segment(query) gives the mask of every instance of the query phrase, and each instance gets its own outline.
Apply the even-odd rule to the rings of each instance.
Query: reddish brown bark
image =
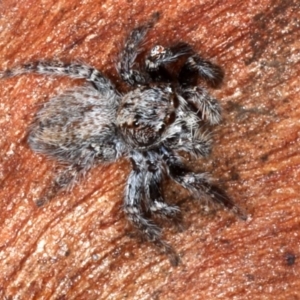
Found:
[[[152,246],[129,237],[130,228],[121,210],[122,194],[130,166],[126,160],[95,169],[69,194],[60,195],[41,209],[33,203],[50,183],[56,164],[30,151],[25,141],[26,133],[39,104],[70,86],[80,84],[68,79],[56,79],[34,75],[27,75],[1,81],[0,86],[0,157],[1,201],[0,222],[0,299],[269,299],[300,299],[299,259],[300,211],[299,185],[300,173],[299,137],[300,103],[299,99],[300,51],[300,6],[298,0],[224,1],[153,1],[147,4],[142,1],[86,1],[64,0],[24,1],[3,0],[0,4],[0,70],[33,60],[57,58],[67,61],[81,60],[99,68],[113,80],[117,79],[114,66],[120,46],[129,30],[147,19],[153,11],[161,11],[162,18],[150,33],[146,47],[150,47],[155,43],[170,44],[177,41],[186,41],[206,57],[213,59],[225,69],[226,77],[222,89],[211,91],[222,103],[224,120],[215,133],[214,152],[208,160],[198,161],[194,168],[211,172],[223,185],[234,200],[248,211],[249,219],[245,223],[222,210],[205,215],[201,205],[187,198],[185,192],[168,181],[166,188],[167,201],[180,203],[187,228],[180,234],[166,225],[164,236],[180,254],[182,262],[177,268],[172,268],[167,258],[158,254]]]

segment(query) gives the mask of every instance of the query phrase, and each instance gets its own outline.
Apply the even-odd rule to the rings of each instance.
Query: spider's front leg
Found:
[[[199,76],[205,80],[213,87],[217,87],[223,80],[224,76],[224,72],[220,67],[213,63],[203,58],[199,54],[194,53],[193,55],[188,58],[181,70],[179,76],[179,81],[182,86],[186,87],[197,86],[197,80]]]
[[[150,21],[143,25],[134,29],[129,35],[125,44],[123,50],[120,55],[120,60],[117,66],[118,72],[123,81],[127,82],[129,85],[144,84],[149,80],[148,76],[146,73],[133,68],[136,58],[139,53],[140,49],[139,48],[146,35],[150,28],[152,28],[159,16],[159,13],[154,13]]]
[[[189,45],[185,43],[179,43],[169,48],[166,48],[160,45],[156,45],[151,49],[150,53],[145,60],[146,70],[149,74],[154,82],[162,82],[160,81],[168,82],[172,82],[174,79],[165,67],[165,65],[169,63],[174,62],[181,56],[193,53],[193,51]]]
[[[147,57],[145,61],[146,69],[149,71],[155,71],[161,66],[175,61],[181,56],[193,53],[193,51],[189,45],[183,42],[181,42],[169,48],[166,48],[160,45],[157,45],[153,47],[150,51],[150,53]]]
[[[167,217],[178,213],[178,208],[166,205],[163,201],[161,196],[160,191],[154,191],[156,183],[151,182],[149,188],[144,188],[146,176],[147,178],[153,181],[153,177],[150,179],[145,168],[147,164],[143,155],[138,152],[132,152],[132,159],[133,169],[129,176],[125,192],[124,210],[130,222],[151,242],[152,242],[168,255],[172,265],[177,265],[179,261],[179,258],[170,245],[169,245],[161,239],[161,229],[153,222],[146,217],[143,208],[143,197],[146,196],[146,202],[144,202],[144,206],[149,209],[153,213],[165,214]],[[158,196],[158,199],[148,199],[153,196]]]
[[[197,113],[201,120],[208,120],[211,125],[215,125],[220,123],[221,119],[221,108],[217,100],[210,95],[205,89],[201,87],[196,86],[191,88],[183,88],[181,94],[185,99],[194,109]]]
[[[170,177],[185,188],[196,198],[208,198],[215,203],[220,204],[236,214],[240,219],[246,220],[247,218],[246,214],[231,200],[225,192],[215,185],[211,183],[209,176],[205,173],[196,173],[192,172],[185,167],[178,157],[171,152],[166,149],[163,149],[163,155],[167,165]]]
[[[189,45],[185,43],[179,43],[169,48],[166,48],[160,45],[157,45],[150,50],[150,54],[147,57],[145,61],[146,70],[150,75],[153,81],[171,81],[173,79],[165,67],[165,65],[169,63],[174,62],[181,56],[193,53],[193,51]]]

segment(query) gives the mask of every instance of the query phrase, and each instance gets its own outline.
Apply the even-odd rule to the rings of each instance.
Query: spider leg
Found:
[[[213,87],[217,87],[222,81],[224,77],[224,73],[222,69],[218,66],[196,54],[189,57],[184,65],[181,70],[179,76],[179,81],[182,86],[194,86],[197,84],[197,80],[198,76],[199,76],[205,80]]]
[[[173,180],[181,185],[189,191],[196,198],[208,196],[210,200],[217,204],[221,204],[229,210],[235,213],[240,219],[246,220],[247,216],[220,188],[211,183],[208,174],[204,173],[196,173],[189,171],[177,157],[169,151],[163,148],[164,158],[166,162],[170,176]]]
[[[145,161],[143,155],[137,152],[133,152],[131,156],[132,159],[133,169],[130,173],[125,191],[124,212],[125,212],[129,220],[133,225],[136,228],[145,235],[148,241],[152,242],[158,247],[165,253],[168,254],[170,261],[173,265],[177,265],[179,260],[177,255],[171,246],[161,239],[161,229],[153,222],[146,217],[142,205],[144,193],[145,172],[143,171],[145,166],[144,163]]]
[[[154,214],[158,214],[160,217],[179,218],[180,210],[177,206],[173,205],[166,204],[163,198],[162,193],[162,178],[163,180],[162,171],[162,167],[158,160],[158,157],[155,157],[155,153],[149,154],[147,161],[147,171],[145,175],[145,180],[144,184],[145,188],[145,195],[146,205],[150,212]]]
[[[169,48],[166,48],[160,45],[156,45],[150,50],[150,54],[148,56],[145,61],[147,71],[152,71],[156,70],[159,66],[176,61],[179,57],[185,55],[194,53],[193,52],[193,51],[189,45],[183,42],[181,42]]]
[[[86,167],[84,168],[80,166],[76,165],[70,165],[57,174],[50,186],[47,189],[43,196],[35,202],[38,207],[40,207],[44,205],[53,199],[59,192],[64,191],[70,191],[81,177],[85,176],[84,175],[88,170]]]
[[[183,122],[183,126],[179,127],[181,129],[179,134],[178,132],[174,134],[171,131],[170,137],[166,137],[163,142],[166,147],[172,149],[176,152],[179,151],[183,151],[188,153],[197,157],[206,157],[210,153],[211,149],[211,138],[210,134],[199,129],[197,130],[192,130],[187,126]]]
[[[94,68],[84,64],[74,63],[66,63],[55,61],[39,61],[25,64],[17,68],[0,72],[0,78],[10,77],[27,73],[35,73],[44,75],[61,76],[67,76],[71,78],[78,79],[85,79],[90,82],[96,89],[103,93],[114,93],[116,92],[114,87],[110,80],[104,76],[101,72]]]
[[[186,100],[194,109],[202,120],[208,120],[211,125],[219,124],[221,120],[221,108],[217,100],[210,95],[204,88],[200,87],[196,87],[190,88],[183,89],[182,95]]]
[[[148,240],[155,242],[160,240],[161,233],[161,229],[150,220],[146,218],[142,209],[143,188],[144,180],[143,172],[138,169],[131,171],[128,179],[128,183],[125,190],[125,199],[124,210],[130,221],[137,229],[146,234]]]
[[[171,82],[172,78],[170,74],[164,66],[165,65],[175,61],[181,56],[194,53],[188,44],[181,42],[169,48],[166,48],[160,45],[157,45],[150,50],[150,54],[146,57],[145,64],[146,70],[150,75],[153,81],[159,82],[160,81],[164,81]]]
[[[156,12],[149,21],[143,25],[136,28],[130,33],[128,37],[123,50],[120,55],[120,60],[117,65],[117,69],[119,74],[123,81],[127,82],[131,86],[138,84],[144,84],[148,81],[148,77],[146,73],[137,70],[133,68],[136,58],[140,51],[140,46],[150,28],[152,28],[157,20],[159,16]]]
[[[204,128],[203,124],[199,124],[201,120],[197,114],[193,110],[198,110],[198,109],[189,104],[183,96],[182,89],[177,95],[176,99],[179,102],[175,118],[172,124],[166,128],[162,134],[161,139],[162,144],[168,149],[174,150],[174,152],[183,151],[193,155],[197,157],[201,156],[203,157],[207,156],[210,152],[211,148],[211,134]]]

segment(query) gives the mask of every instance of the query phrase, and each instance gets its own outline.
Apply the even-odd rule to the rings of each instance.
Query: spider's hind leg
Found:
[[[0,77],[10,77],[19,75],[27,73],[35,73],[44,75],[57,76],[65,76],[76,79],[84,79],[90,82],[96,89],[102,93],[115,93],[115,89],[114,86],[109,79],[104,76],[101,72],[93,67],[84,64],[76,63],[65,63],[58,61],[38,61],[25,64],[19,67],[13,69],[0,72]]]
[[[49,202],[61,192],[66,191],[70,191],[86,172],[87,170],[79,166],[75,165],[70,165],[56,174],[56,176],[49,187],[48,186],[46,190],[42,197],[35,201],[36,204],[39,208]]]

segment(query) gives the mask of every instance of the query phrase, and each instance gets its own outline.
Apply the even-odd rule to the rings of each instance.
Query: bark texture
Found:
[[[177,268],[172,268],[167,258],[159,254],[149,243],[141,243],[130,236],[130,229],[121,210],[123,189],[131,166],[126,160],[94,169],[71,193],[62,194],[40,209],[34,203],[51,181],[57,163],[31,152],[25,141],[28,128],[40,104],[67,88],[81,83],[67,79],[54,79],[46,76],[26,75],[0,81],[0,197],[1,201],[0,222],[0,299],[7,299],[193,299],[276,299],[293,300],[300,299],[300,185],[299,129],[300,125],[300,0],[245,0],[214,1],[208,0],[134,1],[54,0],[32,1],[1,0],[0,5],[0,70],[33,60],[57,58],[66,61],[84,61],[100,69],[121,87],[116,75],[115,66],[117,55],[126,36],[131,29],[145,20],[155,11],[161,12],[162,18],[149,34],[145,48],[149,49],[155,42],[165,45],[180,41],[186,41],[205,57],[213,60],[223,67],[226,74],[224,83],[220,89],[211,91],[222,103],[224,120],[215,132],[213,152],[209,159],[192,162],[194,170],[206,170],[219,180],[231,197],[248,212],[249,218],[244,222],[221,210],[205,213],[201,204],[190,199],[184,191],[170,181],[165,184],[166,200],[181,205],[186,231],[179,233],[166,223],[164,236],[180,254],[182,262]]]

